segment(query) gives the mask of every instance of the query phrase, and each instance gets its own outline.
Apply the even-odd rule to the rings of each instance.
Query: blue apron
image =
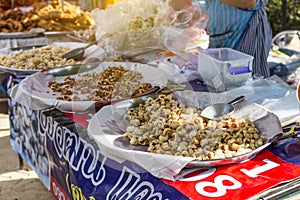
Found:
[[[204,6],[209,16],[207,27],[207,30],[210,36],[210,48],[219,48],[223,47],[232,48],[252,56],[254,57],[253,64],[253,73],[256,78],[261,76],[266,77],[270,75],[267,60],[268,54],[271,47],[272,35],[265,10],[264,11],[264,6],[267,2],[267,0],[258,0],[255,7],[252,9],[242,9],[231,6],[216,0],[206,0]]]

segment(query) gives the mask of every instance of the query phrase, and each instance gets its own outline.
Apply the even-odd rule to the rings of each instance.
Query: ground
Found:
[[[0,200],[54,200],[54,198],[39,179],[34,171],[33,171],[25,164],[23,168],[24,169],[20,169],[19,160],[18,156],[15,151],[13,151],[10,145],[9,136],[9,121],[8,116],[6,110],[7,108],[6,103],[1,97],[0,108]]]

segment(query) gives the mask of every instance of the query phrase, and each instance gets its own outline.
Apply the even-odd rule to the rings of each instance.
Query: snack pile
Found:
[[[171,95],[160,95],[156,98],[148,98],[144,104],[140,104],[138,108],[130,108],[123,118],[130,123],[124,136],[129,139],[132,145],[143,145],[148,146],[148,152],[196,158],[203,160],[222,159],[240,155],[252,151],[265,143],[265,137],[261,136],[258,130],[252,122],[246,119],[238,121],[232,117],[225,117],[209,120],[201,117],[201,110],[178,103]]]
[[[82,75],[78,75],[76,78],[66,77],[63,82],[54,81],[50,81],[48,86],[53,92],[57,92],[61,94],[57,99],[68,101],[100,101],[107,102],[113,100],[118,100],[126,98],[140,95],[150,91],[152,89],[152,85],[149,83],[144,83],[140,81],[142,78],[142,74],[135,70],[130,70],[126,69],[122,66],[112,66],[105,69],[101,73],[94,72],[90,72]]]
[[[39,4],[35,5],[31,11],[29,12],[24,20],[25,23],[30,22],[36,24],[36,27],[45,29],[47,31],[68,31],[84,29],[88,29],[93,24],[93,20],[91,14],[80,9],[80,7],[69,3],[64,1],[64,6],[59,0],[57,4],[43,6]]]
[[[23,12],[20,8],[10,9],[4,10],[3,6],[0,16],[0,30],[7,33],[12,32],[25,32],[29,31],[34,28],[42,28],[46,31],[64,31],[83,30],[88,29],[95,23],[90,12],[84,11],[78,6],[69,3],[64,1],[63,5],[60,0],[56,3],[46,5],[39,2],[32,4],[32,9],[27,12]]]
[[[172,13],[172,8],[169,6],[168,1],[154,0],[149,0],[145,1],[143,0],[138,0],[126,1],[122,0],[117,4],[112,5],[104,10],[100,9],[95,9],[92,11],[92,15],[95,21],[96,29],[96,39],[99,40],[130,30],[142,28],[157,27],[167,26],[170,25],[170,16]]]
[[[14,9],[7,9],[9,10],[0,9],[0,32],[4,33],[17,32],[25,32],[31,30],[34,26],[34,24],[28,23],[23,23],[23,20],[25,16],[23,12],[18,8]]]
[[[191,6],[189,10],[183,12],[174,10],[169,1],[159,0],[133,0],[129,1],[123,0],[116,4],[112,5],[105,9],[95,9],[92,11],[92,15],[95,21],[95,36],[97,41],[104,41],[103,46],[108,53],[108,55],[123,54],[137,54],[145,52],[149,49],[168,49],[172,51],[176,48],[182,51],[189,51],[196,48],[207,48],[208,36],[204,29],[204,22],[207,19],[205,11]],[[171,45],[177,41],[181,45]]]
[[[96,28],[97,27],[93,26],[88,29],[73,30],[72,33],[75,38],[81,40],[79,41],[90,42],[95,42],[96,40],[95,31],[96,33]]]
[[[38,48],[34,48],[30,50],[22,50],[22,49],[17,52],[9,54],[9,55],[0,56],[0,65],[10,68],[30,70],[47,70],[68,65],[72,65],[81,63],[79,62],[74,61],[76,60],[62,58],[62,55],[70,51],[71,49],[59,46],[43,46],[45,47]]]

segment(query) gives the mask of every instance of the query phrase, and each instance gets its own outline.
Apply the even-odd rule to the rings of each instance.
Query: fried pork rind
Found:
[[[89,29],[94,23],[94,21],[90,12],[84,11],[78,6],[69,3],[64,1],[64,5],[62,10],[62,4],[59,0],[57,4],[53,4],[41,6],[40,4],[35,4],[32,9],[27,15],[24,21],[36,24],[35,27],[38,28],[42,28],[46,31],[69,31],[85,29]]]
[[[33,7],[29,12],[25,13],[18,9],[19,8],[4,10],[0,7],[0,31],[5,33],[16,32],[27,32],[35,28],[41,28],[47,31],[58,31],[56,32],[79,30],[85,30],[90,28],[94,23],[94,21],[90,12],[81,10],[79,6],[64,2],[64,6],[62,10],[62,5],[61,1],[57,1],[57,4],[50,4],[48,5],[40,3],[35,3],[31,6]]]
[[[93,26],[88,29],[73,30],[72,33],[74,37],[79,39],[81,41],[90,42],[94,42],[96,41],[95,32],[96,27],[94,26]]]
[[[227,158],[247,153],[263,145],[265,141],[264,137],[260,135],[258,130],[252,122],[246,119],[238,121],[234,118],[230,117],[226,117],[209,120],[201,117],[201,110],[196,108],[186,106],[182,104],[178,104],[170,95],[160,95],[157,99],[149,98],[144,104],[140,104],[139,108],[130,108],[123,118],[131,124],[124,135],[130,140],[131,145],[147,145],[149,152],[197,158],[203,160],[207,160]]]
[[[83,75],[78,75],[76,78],[66,77],[63,82],[59,82],[53,81],[49,82],[48,87],[54,92],[58,92],[62,95],[57,98],[61,100],[74,101],[99,101],[106,102],[118,100],[134,96],[138,96],[150,91],[152,89],[152,85],[149,83],[144,83],[139,81],[143,78],[141,73],[137,71],[125,69],[123,66],[112,66],[107,68],[100,73],[94,72],[87,73]]]

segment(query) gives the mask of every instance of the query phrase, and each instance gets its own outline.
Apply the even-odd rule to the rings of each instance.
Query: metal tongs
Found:
[[[300,177],[293,180],[282,183],[269,189],[250,198],[249,200],[275,200],[293,193],[300,190]],[[282,127],[284,127],[288,128],[289,125],[299,121],[300,119],[300,115],[297,115],[289,120],[283,123],[282,122]],[[293,128],[288,132],[284,133],[283,136],[293,135],[295,133]]]
[[[275,200],[297,191],[299,191],[300,187],[300,177],[299,177],[287,183],[283,183],[278,185],[259,194],[255,196],[250,198],[249,200]]]

